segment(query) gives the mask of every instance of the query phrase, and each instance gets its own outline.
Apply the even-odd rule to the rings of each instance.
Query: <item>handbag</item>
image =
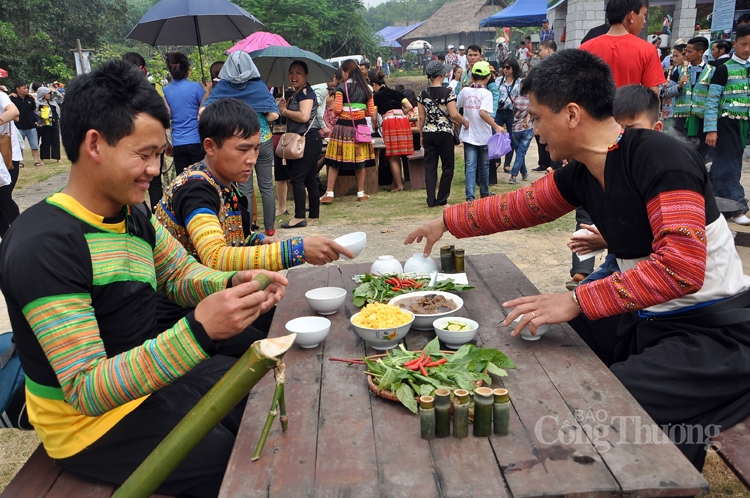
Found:
[[[350,112],[350,116],[352,120],[352,124],[354,131],[354,143],[372,143],[372,132],[369,126],[365,124],[356,125]],[[351,110],[351,104],[348,93],[348,87],[347,83],[344,83],[344,87],[346,95],[350,110]]]
[[[300,159],[303,157],[305,145],[305,137],[310,130],[316,119],[315,115],[310,117],[311,121],[305,133],[301,135],[291,132],[287,132],[281,135],[277,146],[275,152],[276,155],[282,158],[282,164],[287,165],[287,159],[293,160]]]
[[[12,128],[8,122],[6,126],[7,131],[0,132],[0,153],[2,156],[3,161],[5,165],[8,170],[12,170],[14,166],[12,162],[12,142],[10,133]]]

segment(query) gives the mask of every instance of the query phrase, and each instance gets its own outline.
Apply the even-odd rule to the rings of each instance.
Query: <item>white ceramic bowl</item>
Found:
[[[405,324],[398,327],[385,328],[379,329],[373,329],[359,326],[354,323],[354,320],[360,313],[353,315],[350,321],[357,334],[370,345],[373,349],[384,350],[395,347],[408,333],[414,321],[414,317],[412,313],[412,320]]]
[[[533,336],[529,329],[529,324],[524,328],[521,333],[521,337],[525,340],[530,341],[536,341],[540,339],[544,334],[548,332],[550,328],[550,324],[543,324],[538,326],[535,334]],[[521,315],[514,320],[516,324],[522,319],[524,315]]]
[[[379,257],[371,266],[370,271],[371,274],[378,274],[382,275],[389,274],[398,274],[403,273],[403,268],[400,262],[391,255],[384,255]]]
[[[437,264],[432,257],[425,258],[422,253],[414,253],[406,262],[404,266],[404,272],[409,273],[413,272],[418,273],[425,272],[429,273],[437,270]]]
[[[473,340],[477,333],[478,329],[478,324],[476,321],[462,317],[448,317],[434,320],[433,327],[436,334],[443,343],[450,349],[458,349],[463,345]],[[462,323],[471,327],[471,330],[461,331],[452,331],[444,330],[444,328],[449,321]]]
[[[330,331],[331,321],[325,318],[317,316],[308,316],[293,319],[286,323],[286,329],[288,333],[297,333],[295,341],[301,348],[313,348],[318,346],[326,337]]]
[[[355,257],[359,255],[365,247],[367,238],[365,232],[354,232],[334,239],[335,242],[347,248],[353,253]],[[350,259],[342,255],[341,259]]]
[[[436,319],[450,316],[454,314],[463,307],[463,300],[455,294],[441,291],[418,291],[398,296],[391,299],[387,304],[400,306],[400,303],[411,298],[422,297],[435,294],[444,296],[448,300],[450,300],[457,305],[455,310],[442,313],[432,314],[415,314],[415,319],[412,328],[420,330],[433,330],[433,323]]]
[[[321,287],[306,292],[305,296],[310,307],[321,315],[330,315],[336,313],[340,307],[344,304],[347,293],[346,289],[337,287]]]

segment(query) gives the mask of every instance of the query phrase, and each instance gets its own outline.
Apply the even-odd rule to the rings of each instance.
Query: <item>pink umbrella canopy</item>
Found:
[[[248,52],[265,49],[270,46],[282,46],[287,47],[291,45],[281,36],[267,32],[256,32],[242,40],[226,51],[228,54],[240,50]]]

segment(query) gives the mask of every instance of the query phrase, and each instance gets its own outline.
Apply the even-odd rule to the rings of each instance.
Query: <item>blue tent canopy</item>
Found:
[[[424,21],[408,26],[389,26],[377,32],[384,40],[379,46],[385,47],[398,48],[402,47],[400,43],[397,40],[401,38],[410,32],[422,25]]]
[[[517,0],[511,5],[494,15],[480,21],[480,27],[518,27],[541,26],[543,19],[547,18],[547,10],[548,4],[547,0]]]

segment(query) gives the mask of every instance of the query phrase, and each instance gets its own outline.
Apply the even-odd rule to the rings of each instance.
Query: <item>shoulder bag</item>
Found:
[[[371,128],[366,124],[362,124],[356,125],[351,114],[351,104],[348,93],[348,85],[345,81],[344,86],[346,95],[350,110],[350,116],[352,120],[352,124],[354,131],[354,143],[372,143]]]
[[[303,157],[305,145],[305,138],[317,118],[311,113],[309,126],[303,135],[297,133],[289,132],[284,133],[280,138],[277,146],[275,150],[275,154],[282,158],[282,164],[286,166],[288,158],[290,160],[300,159]]]
[[[2,156],[5,165],[8,170],[12,170],[14,166],[12,162],[12,138],[10,133],[12,133],[12,128],[10,123],[6,123],[3,127],[3,131],[0,132],[0,153]]]
[[[440,108],[439,104],[434,100],[429,92],[425,88],[422,92],[423,100],[425,97],[433,101],[439,111],[451,122],[452,126],[453,133],[452,133],[454,145],[458,145],[461,143],[459,130],[456,125],[452,120],[451,116]]]

